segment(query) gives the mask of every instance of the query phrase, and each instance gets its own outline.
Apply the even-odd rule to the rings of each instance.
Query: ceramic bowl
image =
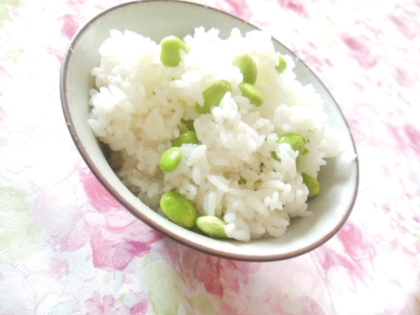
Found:
[[[158,42],[164,37],[170,35],[181,37],[192,33],[197,26],[204,26],[206,30],[214,27],[220,29],[221,38],[226,38],[234,27],[239,28],[242,33],[256,29],[256,27],[233,16],[214,9],[187,2],[154,0],[156,1],[129,2],[112,8],[91,19],[74,37],[64,59],[60,80],[61,98],[65,119],[72,137],[83,158],[91,170],[108,191],[130,212],[146,224],[173,240],[205,253],[229,259],[247,261],[271,261],[291,258],[313,250],[331,238],[343,226],[351,211],[357,194],[358,180],[358,160],[344,157],[331,160],[320,170],[319,179],[322,186],[322,193],[309,201],[309,209],[313,212],[313,216],[293,219],[285,235],[280,238],[264,238],[245,243],[232,240],[219,240],[204,236],[180,227],[167,220],[145,205],[123,185],[109,165],[99,144],[87,122],[90,109],[88,104],[89,90],[94,87],[94,80],[90,73],[91,69],[100,64],[99,47],[108,36],[111,29],[135,31]],[[330,94],[310,69],[289,50],[273,38],[276,51],[295,57],[297,79],[304,84],[311,83],[325,101],[325,109],[331,120],[331,125],[344,133],[352,152],[357,153],[346,122],[338,106]]]

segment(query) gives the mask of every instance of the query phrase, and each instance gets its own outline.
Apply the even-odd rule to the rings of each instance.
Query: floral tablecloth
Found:
[[[201,0],[194,1],[231,13],[265,29],[291,49],[313,69],[335,97],[349,123],[357,145],[361,171],[358,199],[349,220],[335,237],[319,248],[307,254],[284,261],[265,263],[236,262],[205,255],[171,241],[136,219],[113,199],[87,168],[71,139],[62,114],[59,93],[59,73],[65,51],[75,33],[88,20],[105,9],[126,1],[109,0],[0,0],[0,315],[125,314],[191,315],[312,314],[402,314],[420,314],[420,0],[387,1],[279,0]]]

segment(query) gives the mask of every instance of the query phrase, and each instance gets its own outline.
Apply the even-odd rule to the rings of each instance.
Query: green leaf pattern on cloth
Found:
[[[12,18],[11,9],[7,6],[13,6],[15,7],[23,5],[23,2],[24,4],[25,0],[0,0],[0,27],[4,25],[5,21],[13,19]]]
[[[217,313],[210,298],[205,295],[205,291],[199,290],[195,292],[185,292],[185,278],[181,277],[173,267],[169,261],[165,261],[160,257],[149,253],[144,259],[144,265],[145,279],[149,292],[149,296],[155,313],[165,315],[181,314],[190,315],[196,314],[205,315],[216,315]]]
[[[31,209],[32,201],[32,196],[27,192],[14,187],[4,186],[0,186],[0,264],[12,264],[32,254],[36,249],[39,243],[42,230],[33,222]]]
[[[168,315],[177,314],[183,300],[181,288],[181,280],[179,276],[176,272],[170,265],[158,260],[153,260],[150,254],[144,260],[144,271],[146,274],[146,284],[149,290],[149,294],[153,308],[156,314]]]

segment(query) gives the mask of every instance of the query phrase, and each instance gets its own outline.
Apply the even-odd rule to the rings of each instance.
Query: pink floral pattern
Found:
[[[89,202],[89,206],[96,208],[96,212],[88,212],[75,224],[68,242],[69,246],[68,250],[76,250],[88,243],[89,243],[92,250],[93,266],[100,268],[111,268],[122,271],[125,270],[135,257],[140,257],[148,253],[151,249],[151,245],[162,238],[160,234],[144,225],[121,206],[104,188],[88,169],[79,167],[79,172],[84,190],[86,192]],[[143,235],[140,241],[138,235]]]
[[[171,314],[186,315],[317,314],[420,314],[420,126],[418,122],[420,115],[420,4],[418,0],[385,1],[221,0],[191,0],[238,16],[266,30],[292,50],[315,71],[334,96],[347,119],[358,149],[361,179],[358,199],[348,222],[330,241],[312,252],[289,260],[262,264],[231,261],[202,254],[167,239],[134,217],[108,193],[82,161],[67,131],[59,104],[58,77],[65,50],[78,29],[92,17],[125,0],[102,0],[30,1],[0,1],[0,245],[0,314],[128,314],[132,315]]]

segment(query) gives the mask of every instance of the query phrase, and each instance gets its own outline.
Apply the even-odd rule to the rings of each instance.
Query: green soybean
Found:
[[[285,59],[281,54],[277,54],[279,61],[279,63],[277,67],[276,65],[276,69],[279,74],[283,72],[287,67],[287,63]]]
[[[253,57],[248,54],[244,54],[237,57],[233,60],[232,64],[240,69],[241,72],[243,76],[243,82],[246,83],[253,85],[255,84],[257,77],[257,67]]]
[[[217,217],[213,216],[202,216],[197,219],[197,220],[196,224],[201,231],[210,236],[216,238],[227,238],[227,236],[225,232],[224,227],[226,223]]]
[[[319,181],[315,178],[305,173],[302,173],[302,176],[304,184],[306,185],[309,191],[308,197],[311,198],[316,196],[320,193],[320,189],[321,189]]]
[[[193,203],[179,193],[171,191],[163,194],[160,200],[160,206],[162,210],[169,219],[176,224],[185,228],[191,229],[191,228],[195,227],[198,216],[197,211]]]
[[[196,103],[196,109],[197,113],[202,114],[211,113],[211,106],[218,106],[226,93],[231,91],[231,85],[228,81],[224,80],[219,80],[214,83],[206,89],[203,93],[204,102],[203,107]]]
[[[290,145],[292,149],[292,150],[297,151],[299,152],[299,156],[298,156],[296,161],[297,167],[298,169],[300,166],[300,159],[302,155],[309,153],[309,151],[305,146],[306,142],[304,138],[299,134],[295,133],[288,133],[283,135],[278,139],[278,143],[286,143]],[[272,157],[278,161],[281,159],[277,156],[276,152],[272,152]]]
[[[193,130],[195,129],[194,126],[194,120],[189,120],[181,119],[181,121],[189,130]]]
[[[182,149],[178,147],[172,147],[168,149],[162,154],[162,155],[160,159],[160,165],[161,169],[165,172],[171,172],[175,170],[179,165],[182,159]]]
[[[276,152],[272,151],[271,154],[274,159],[278,161],[282,161],[281,160],[278,156]]]
[[[195,131],[193,130],[189,130],[183,133],[177,138],[172,142],[173,147],[181,147],[183,143],[184,144],[199,144],[200,142],[197,137],[197,135]]]
[[[160,59],[163,65],[169,67],[177,67],[182,59],[181,50],[188,54],[189,50],[182,40],[174,36],[170,36],[165,38],[161,41],[161,48]]]
[[[279,137],[278,143],[285,143],[289,144],[294,151],[299,151],[300,154],[305,154],[303,153],[307,151],[305,147],[306,142],[304,138],[300,134],[294,133],[288,133]]]
[[[260,91],[254,86],[250,84],[246,83],[239,83],[239,88],[243,96],[249,99],[250,103],[258,107],[263,105],[264,101],[264,99]]]

